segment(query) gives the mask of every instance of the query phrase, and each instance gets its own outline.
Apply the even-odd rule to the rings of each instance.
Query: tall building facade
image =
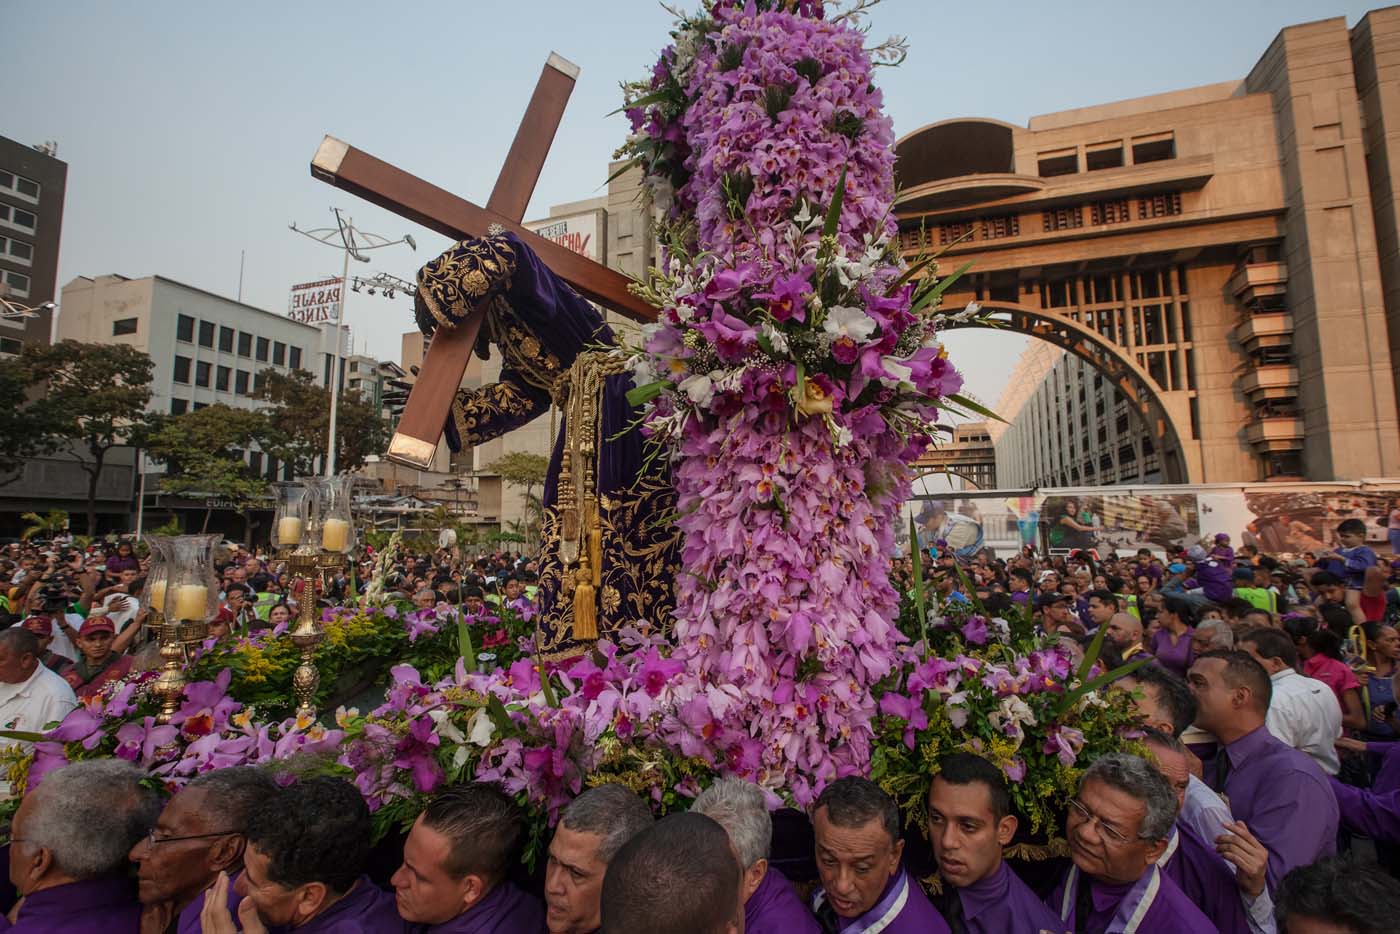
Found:
[[[1284,28],[1248,75],[1236,81],[1036,117],[1023,127],[988,119],[949,120],[921,128],[898,141],[900,247],[909,259],[943,248],[945,270],[972,261],[971,272],[944,295],[945,308],[977,301],[1006,326],[1054,346],[1067,355],[1016,372],[1007,427],[993,427],[1000,484],[1118,482],[1156,477],[1168,482],[1232,482],[1271,479],[1339,480],[1400,474],[1400,429],[1396,401],[1400,367],[1400,166],[1400,41],[1400,7],[1373,11],[1350,30],[1341,17]]]
[[[36,148],[0,136],[0,297],[6,304],[0,319],[0,355],[16,355],[25,343],[49,343],[52,325],[52,310],[47,305],[55,300],[60,240],[68,165],[55,157],[53,143]],[[14,309],[36,309],[32,316],[19,316]]]

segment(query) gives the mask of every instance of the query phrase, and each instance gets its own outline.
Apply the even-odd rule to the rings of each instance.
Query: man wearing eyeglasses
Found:
[[[1177,800],[1167,780],[1143,759],[1119,752],[1098,758],[1086,772],[1068,810],[1066,832],[1073,866],[1047,903],[1076,934],[1097,934],[1108,931],[1132,931],[1138,934],[1196,934],[1216,928],[1156,864],[1165,851],[1176,819]]]
[[[166,931],[177,917],[176,934],[199,934],[205,892],[223,871],[231,876],[241,872],[246,841],[243,832],[254,810],[278,791],[276,784],[263,770],[253,767],[232,767],[204,773],[191,781],[167,802],[153,830],[130,850],[129,858],[138,865],[139,896],[143,906],[143,932]],[[236,911],[239,896],[230,895],[230,911]]]

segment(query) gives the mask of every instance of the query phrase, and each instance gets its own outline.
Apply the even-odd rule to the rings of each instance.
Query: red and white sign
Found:
[[[528,222],[524,226],[540,236],[559,244],[596,262],[604,262],[606,245],[604,241],[606,236],[605,220],[606,212],[600,209],[579,214]]]
[[[339,320],[342,288],[342,280],[334,278],[315,282],[294,285],[291,290],[287,316],[295,321],[308,324],[334,323]]]

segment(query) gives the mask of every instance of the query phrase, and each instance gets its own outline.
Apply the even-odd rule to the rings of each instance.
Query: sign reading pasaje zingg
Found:
[[[340,319],[340,306],[342,294],[342,280],[334,278],[309,283],[294,285],[291,289],[287,316],[293,320],[308,324],[334,323]]]

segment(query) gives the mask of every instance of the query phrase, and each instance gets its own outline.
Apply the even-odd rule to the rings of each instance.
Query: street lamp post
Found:
[[[343,216],[338,208],[333,208],[337,227],[306,230],[298,228],[294,222],[289,228],[324,245],[334,246],[344,251],[342,285],[335,324],[335,339],[330,380],[330,404],[326,461],[326,476],[331,478],[335,474],[337,417],[342,351],[342,339],[341,327],[345,319],[345,309],[350,289],[349,262],[352,257],[359,262],[370,262],[365,252],[405,242],[411,249],[416,250],[416,244],[411,235],[405,235],[399,239],[391,241],[384,237],[355,228],[352,218]]]

